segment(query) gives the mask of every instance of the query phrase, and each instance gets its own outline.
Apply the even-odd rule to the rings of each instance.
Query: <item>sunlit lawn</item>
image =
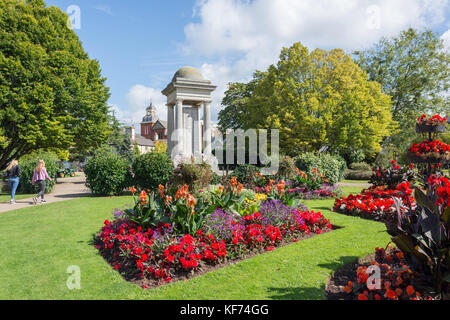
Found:
[[[327,279],[333,271],[343,265],[373,252],[375,247],[388,244],[389,237],[383,224],[376,222],[334,213],[328,210],[333,204],[333,200],[305,201],[306,205],[315,210],[321,211],[336,225],[343,227],[335,231],[317,236],[258,256],[190,280],[175,283],[155,289],[144,290],[123,280],[120,275],[107,264],[91,244],[92,235],[99,230],[104,220],[111,218],[113,208],[132,203],[132,197],[127,196],[110,198],[85,198],[8,212],[0,214],[0,299],[324,299],[324,289]],[[76,265],[81,268],[81,290],[69,290],[66,285],[67,277],[67,266]],[[353,187],[343,187],[345,192],[353,192]]]

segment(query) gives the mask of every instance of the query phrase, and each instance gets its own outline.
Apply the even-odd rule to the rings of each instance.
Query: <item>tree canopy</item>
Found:
[[[46,7],[43,0],[33,1],[2,0],[0,6],[0,168],[4,168],[11,159],[18,158],[34,150],[50,148],[84,150],[97,146],[104,142],[109,135],[108,122],[108,107],[106,103],[109,97],[109,90],[105,85],[105,79],[102,75],[98,61],[90,59],[74,31],[67,27],[68,16],[57,7]]]
[[[392,97],[392,109],[393,119],[399,123],[401,130],[387,141],[399,149],[403,150],[408,147],[415,135],[415,120],[424,113],[445,113],[450,111],[450,97],[448,93],[450,82],[450,53],[444,50],[443,40],[439,38],[439,35],[428,30],[420,31],[409,29],[401,32],[397,37],[382,39],[370,49],[355,52],[356,60],[360,67],[368,73],[370,80],[375,81],[381,84],[384,92]]]
[[[269,67],[266,72],[256,72],[253,80],[248,83],[231,83],[222,102],[224,108],[219,115],[219,124],[222,129],[235,128],[250,129],[276,128],[280,130],[280,147],[282,152],[294,156],[302,151],[316,151],[326,145],[329,152],[337,153],[347,158],[359,153],[361,158],[374,156],[380,149],[381,142],[395,127],[390,111],[391,103],[390,97],[382,92],[381,85],[373,81],[368,81],[368,75],[358,67],[351,57],[339,49],[329,51],[318,49],[311,52],[299,43],[295,43],[292,47],[283,49],[278,63]]]

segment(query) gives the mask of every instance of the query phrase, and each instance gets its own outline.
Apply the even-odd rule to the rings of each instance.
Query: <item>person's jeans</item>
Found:
[[[46,185],[46,181],[44,180],[38,180],[37,182],[39,186],[40,190],[36,197],[37,198],[41,197],[42,201],[44,198],[45,189]]]
[[[14,200],[15,195],[19,182],[19,177],[11,177],[13,178],[9,178],[9,182],[11,186],[11,200]]]

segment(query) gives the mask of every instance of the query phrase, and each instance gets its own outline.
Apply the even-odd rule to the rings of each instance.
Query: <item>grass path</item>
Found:
[[[104,220],[111,218],[113,208],[131,203],[131,197],[117,197],[113,198],[86,198],[50,204],[42,207],[32,207],[0,214],[0,299],[324,299],[324,289],[327,279],[335,269],[360,257],[372,253],[375,247],[384,246],[390,241],[383,224],[376,222],[337,214],[327,210],[333,205],[333,200],[305,201],[306,205],[315,210],[322,211],[333,223],[344,228],[293,244],[187,281],[175,283],[155,289],[145,290],[125,282],[118,273],[111,269],[90,243],[93,235],[102,225]],[[66,284],[69,275],[66,271],[69,265],[78,265],[81,270],[81,290],[68,290]]]

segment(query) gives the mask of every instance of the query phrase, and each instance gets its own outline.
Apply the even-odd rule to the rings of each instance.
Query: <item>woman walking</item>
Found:
[[[37,182],[39,186],[40,190],[38,194],[33,199],[33,203],[36,204],[40,196],[41,197],[41,201],[42,203],[46,202],[44,198],[45,189],[46,185],[46,180],[52,181],[52,180],[49,176],[45,167],[45,163],[44,160],[39,160],[38,164],[37,165],[34,170],[32,181],[33,186],[35,182]]]
[[[11,198],[10,202],[11,204],[15,204],[16,203],[14,199],[17,188],[19,184],[20,168],[17,160],[12,160],[6,169],[5,176],[8,177],[9,182],[11,186]]]

